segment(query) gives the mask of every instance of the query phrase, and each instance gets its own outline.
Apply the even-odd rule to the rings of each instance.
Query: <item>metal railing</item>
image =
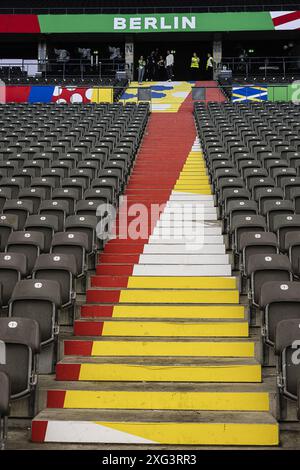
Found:
[[[125,60],[114,60],[100,59],[98,63],[91,65],[90,62],[82,60],[71,60],[67,62],[59,62],[55,60],[29,60],[21,59],[16,62],[5,60],[5,62],[0,60],[0,78],[5,79],[24,79],[28,77],[41,77],[46,78],[56,77],[64,80],[68,78],[82,79],[94,77],[99,79],[115,77],[117,72],[125,71]]]
[[[300,103],[300,83],[291,84],[254,84],[250,82],[241,84],[213,86],[196,86],[191,89],[200,91],[198,99],[195,95],[193,101],[201,101],[207,103],[213,101],[260,101],[264,100],[275,101],[292,101],[298,104]],[[138,91],[140,87],[136,86],[122,87],[114,86],[110,87],[98,85],[86,86],[88,85],[80,85],[82,96],[85,96],[85,91],[89,90],[89,94],[94,97],[92,102],[96,103],[101,101],[101,90],[111,90],[111,95],[115,101],[119,101],[123,103],[130,101],[134,102],[145,101],[149,101],[153,110],[160,110],[161,100],[150,94],[148,98],[139,96]],[[163,102],[164,105],[177,106],[178,108],[183,104],[184,100],[175,101],[166,97]],[[69,89],[67,85],[57,87],[62,90]],[[78,103],[85,102],[85,100],[73,101],[71,99],[70,103]],[[18,85],[13,85],[17,98],[17,91]],[[67,103],[64,99],[57,103]],[[39,100],[36,96],[37,102],[43,102],[43,99]],[[152,87],[141,87],[142,90]],[[41,97],[47,96],[41,92]],[[48,85],[39,85],[40,88]],[[94,96],[91,90],[95,91]],[[169,86],[169,81],[165,83]],[[239,95],[242,95],[239,100]],[[192,90],[192,96],[194,95]]]
[[[263,11],[277,11],[281,10],[286,11],[300,9],[300,4],[289,3],[275,4],[270,2],[262,5],[260,4],[238,5],[224,5],[220,6],[214,5],[205,5],[175,6],[144,6],[134,7],[126,6],[122,7],[118,6],[94,7],[48,7],[44,8],[40,7],[22,7],[14,8],[0,7],[0,13],[3,14],[127,14],[168,13],[199,13],[234,12]]]
[[[233,75],[243,75],[246,77],[252,76],[256,74],[265,78],[281,75],[283,77],[287,75],[300,75],[300,58],[287,56],[277,57],[249,57],[245,58],[237,57],[223,57],[222,62],[219,66],[220,71],[224,65],[228,69],[232,70]]]

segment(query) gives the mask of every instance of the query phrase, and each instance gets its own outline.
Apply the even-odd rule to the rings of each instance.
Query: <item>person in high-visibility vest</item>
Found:
[[[209,53],[207,54],[206,71],[206,75],[208,80],[213,80],[214,62],[212,55]]]
[[[192,79],[195,80],[199,79],[199,74],[200,60],[195,51],[192,56],[191,61],[190,67],[191,71]]]

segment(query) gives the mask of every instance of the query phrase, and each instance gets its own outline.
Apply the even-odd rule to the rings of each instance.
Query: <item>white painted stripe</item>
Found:
[[[299,29],[300,27],[300,19],[295,19],[297,20],[290,21],[286,23],[276,26],[275,25],[275,30],[292,30]]]
[[[204,234],[204,236],[211,235],[221,235],[221,228],[217,227],[208,227],[200,223],[194,222],[189,225],[188,223],[184,225],[178,226],[163,226],[162,224],[158,223],[156,227],[155,227],[153,231],[153,235],[163,235],[167,236],[169,234],[170,238],[178,236],[180,237],[193,235],[194,236]]]
[[[190,200],[185,199],[181,200],[175,200],[169,201],[166,203],[165,210],[168,209],[168,210],[172,208],[173,209],[177,208],[181,209],[182,207],[188,210],[192,209],[195,210],[198,206],[203,207],[207,210],[211,210],[215,208],[214,201],[212,200],[208,201]]]
[[[166,218],[170,213],[175,214],[194,214],[202,209],[205,214],[214,214],[216,217],[216,221],[217,219],[217,209],[213,206],[212,205],[208,206],[201,204],[194,205],[190,204],[180,204],[182,205],[173,204],[173,206],[168,206],[166,207],[161,215],[161,218]]]
[[[169,238],[155,235],[151,235],[149,238],[148,244],[163,244],[172,245],[185,244],[189,245],[194,244],[223,244],[224,242],[224,237],[221,235],[211,235],[208,237],[204,238],[203,243],[202,242],[202,237],[199,237],[192,241],[188,241],[183,237],[173,238],[169,237]]]
[[[222,232],[220,227],[209,227],[205,225],[208,215],[206,216],[203,215],[203,220],[195,220],[191,214],[189,217],[185,217],[181,220],[177,220],[171,217],[162,219],[163,220],[158,220],[156,224],[156,228],[168,228],[172,229],[174,227],[187,227],[188,229],[193,227],[198,229],[204,230],[204,233],[210,234],[221,234]],[[209,219],[213,222],[215,221],[215,216],[213,216]]]
[[[136,276],[198,276],[231,276],[231,265],[177,265],[176,269],[171,265],[141,265],[135,264],[133,270],[133,275]]]
[[[229,256],[225,254],[143,254],[139,256],[139,264],[147,264],[184,265],[222,265],[229,264]]]
[[[120,443],[129,444],[127,443],[135,444],[140,443],[142,444],[155,442],[140,437],[92,422],[84,421],[48,421],[45,437],[45,442],[85,443]]]
[[[173,190],[170,196],[170,201],[180,200],[199,201],[213,201],[214,197],[211,195],[206,195],[190,193],[189,192],[177,191]]]
[[[204,222],[207,221],[216,221],[216,217],[217,218],[215,213],[204,213],[201,218]],[[192,214],[186,214],[184,211],[184,216],[182,217],[184,221],[193,220],[194,220],[195,216],[194,218]],[[180,214],[181,213],[177,213],[178,217]],[[168,218],[170,218],[170,216],[168,213]],[[198,218],[199,220],[199,217]]]
[[[175,244],[171,245],[163,244],[145,244],[143,251],[144,254],[162,253],[167,254],[179,254],[184,253],[199,254],[203,253],[204,254],[225,254],[225,248],[224,244],[216,245],[211,244],[201,245],[195,245],[197,244],[191,245]]]

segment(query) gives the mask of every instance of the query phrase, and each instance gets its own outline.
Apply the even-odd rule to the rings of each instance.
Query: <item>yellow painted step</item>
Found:
[[[234,322],[221,322],[207,322],[203,323],[179,322],[161,322],[157,321],[153,322],[129,321],[105,321],[103,327],[102,336],[123,336],[160,337],[248,337],[249,333],[249,327],[248,322],[244,321]]]
[[[279,441],[278,432],[278,424],[254,424],[222,423],[218,424],[212,423],[159,423],[124,423],[122,422],[117,424],[110,423],[109,427],[132,435],[137,435],[154,443],[165,444],[188,445],[259,445],[263,446],[272,445],[278,445]],[[108,426],[108,423],[101,422],[99,424]]]
[[[184,177],[186,178],[181,178],[177,180],[176,185],[192,185],[190,184],[197,185],[208,185],[209,183],[208,177],[203,177],[205,178],[201,179],[194,177]]]
[[[153,357],[157,356],[164,357],[169,357],[173,356],[180,357],[254,357],[255,353],[255,343],[251,341],[247,342],[213,341],[204,342],[162,341],[93,341],[91,356],[146,356]]]
[[[212,303],[235,304],[239,303],[239,294],[238,290],[186,290],[169,290],[167,289],[163,290],[159,289],[155,290],[132,290],[128,289],[120,291],[119,303],[181,303],[193,304],[198,303]]]
[[[207,176],[198,177],[196,176],[180,176],[179,180],[178,178],[176,184],[185,182],[202,183],[204,184],[208,182],[209,180]]]
[[[225,363],[222,365],[211,363],[204,365],[178,365],[180,366],[170,365],[127,364],[119,363],[115,364],[101,363],[94,363],[82,362],[80,368],[79,381],[127,381],[172,382],[244,382],[261,382],[261,366],[258,364],[245,364]]]
[[[209,184],[205,184],[181,183],[176,183],[174,187],[175,191],[177,189],[183,190],[181,189],[190,189],[198,191],[208,190],[210,189],[210,185]]]
[[[178,392],[174,391],[170,392],[142,391],[113,391],[115,390],[103,391],[67,390],[65,395],[64,408],[75,409],[145,409],[149,410],[153,409],[160,410],[199,410],[265,411],[269,411],[269,394],[265,392],[241,392],[237,393],[225,392],[210,393],[204,392]]]
[[[127,288],[148,288],[191,289],[237,289],[237,279],[234,277],[191,277],[193,276],[188,277],[180,276],[176,277],[160,276],[129,276],[128,281]]]
[[[212,192],[210,188],[208,189],[197,190],[193,189],[175,188],[173,191],[177,193],[189,193],[194,194],[211,195],[212,193]]]
[[[121,416],[116,419],[116,413],[112,414],[109,410],[77,410],[65,409],[63,413],[58,414],[56,409],[48,409],[39,413],[32,422],[32,433],[34,441],[35,429],[40,430],[40,421],[47,424],[47,431],[44,438],[45,442],[83,443],[130,444],[142,444],[185,445],[259,446],[274,446],[279,444],[279,426],[275,419],[267,412],[248,412],[244,413],[223,411],[202,411],[196,420],[181,419],[177,421],[163,419],[154,411],[135,411],[137,418],[130,410],[123,411]],[[191,457],[190,464],[195,460]]]
[[[157,319],[161,318],[190,319],[194,318],[213,319],[244,319],[245,315],[245,310],[243,306],[239,305],[233,305],[229,306],[223,305],[215,305],[195,306],[191,305],[187,306],[177,306],[179,305],[165,306],[147,305],[143,306],[137,305],[128,306],[124,305],[116,305],[113,309],[113,317],[120,318],[153,318]]]

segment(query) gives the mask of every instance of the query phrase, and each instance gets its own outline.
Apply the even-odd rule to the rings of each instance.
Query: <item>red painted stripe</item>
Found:
[[[86,294],[86,301],[89,303],[95,302],[106,303],[115,303],[119,302],[120,295],[120,291],[114,290],[103,290],[89,289]]]
[[[74,335],[77,336],[100,336],[102,335],[103,327],[103,322],[93,321],[75,321],[74,324]],[[76,380],[78,379],[73,379]]]
[[[5,87],[6,99],[7,104],[11,102],[15,103],[19,103],[28,102],[30,93],[31,91],[31,86],[10,86],[10,85]]]
[[[126,240],[124,240],[117,237],[116,238],[109,240],[105,246],[105,249],[109,244],[109,246],[114,245],[120,245],[118,244],[127,245],[135,245],[133,246],[140,245],[144,245],[144,241],[140,239],[134,240],[124,239]]]
[[[31,426],[31,441],[34,442],[45,442],[45,438],[47,429],[48,421],[40,420],[33,420]]]
[[[82,318],[105,317],[112,317],[113,315],[113,306],[103,305],[83,305],[81,308],[80,314]]]
[[[65,380],[73,380],[75,381],[80,380],[79,379],[81,364],[68,364],[58,363],[56,366],[56,380],[64,381]]]
[[[69,340],[65,340],[64,343],[64,354],[67,355],[76,355],[91,356],[93,345],[93,341],[83,341]]]
[[[128,244],[123,244],[119,243],[119,244],[110,245],[106,245],[104,249],[103,253],[108,254],[122,254],[120,253],[125,254],[139,254],[143,253],[144,244],[137,244],[139,245],[132,244],[126,243]]]
[[[110,287],[127,288],[128,282],[128,276],[91,276],[91,286],[94,287]]]
[[[120,275],[132,275],[134,265],[128,264],[121,265],[119,264],[101,264],[96,266],[96,274],[99,275],[111,275],[115,274]]]
[[[273,22],[273,23],[275,27],[281,25],[295,20],[300,19],[300,11],[294,11],[294,12],[286,14],[284,14],[278,17],[274,18],[272,18]]]
[[[0,33],[40,33],[40,27],[37,15],[16,14],[0,14]]]
[[[47,408],[64,408],[64,404],[66,393],[66,391],[60,390],[49,390],[47,393]]]

